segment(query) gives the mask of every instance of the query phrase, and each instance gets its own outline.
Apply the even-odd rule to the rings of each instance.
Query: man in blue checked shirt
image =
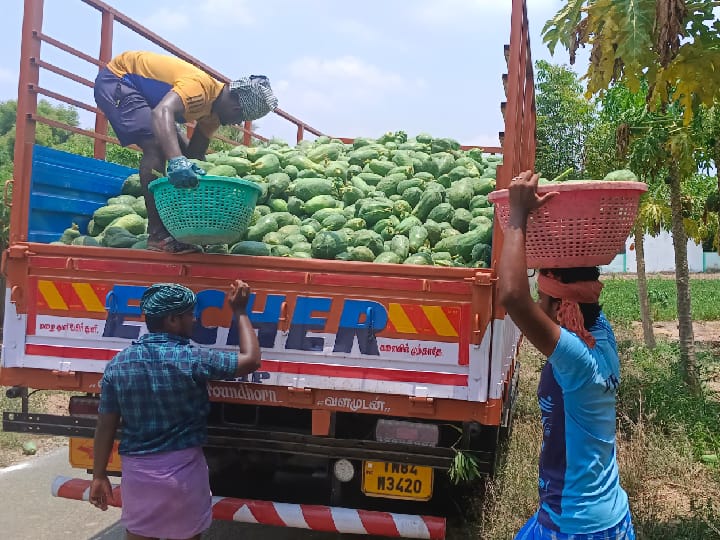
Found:
[[[121,418],[123,431],[118,453],[122,456],[122,520],[129,540],[165,538],[172,539],[199,539],[202,532],[210,526],[212,518],[211,496],[207,466],[202,449],[207,437],[207,417],[210,409],[207,381],[241,377],[260,368],[260,346],[246,312],[251,288],[239,279],[232,284],[228,300],[238,322],[239,354],[192,346],[190,339],[194,323],[195,294],[183,285],[163,283],[150,286],[142,296],[140,304],[149,333],[116,355],[108,364],[101,380],[101,398],[94,444],[94,469],[89,502],[105,511],[113,495],[106,467]]]

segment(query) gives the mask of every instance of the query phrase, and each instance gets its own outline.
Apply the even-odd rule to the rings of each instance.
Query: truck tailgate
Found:
[[[237,347],[237,331],[225,298],[230,280],[245,279],[254,288],[249,310],[263,350],[262,370],[249,377],[251,382],[283,387],[327,389],[479,401],[487,400],[493,288],[492,272],[483,270],[244,256],[196,255],[173,258],[145,251],[29,244],[25,253],[10,261],[11,272],[25,276],[25,284],[8,291],[3,350],[3,368],[31,368],[48,370],[60,377],[74,373],[100,373],[115,354],[145,331],[137,302],[150,283],[169,281],[186,284],[198,293],[197,319],[193,339],[197,344],[231,350]]]

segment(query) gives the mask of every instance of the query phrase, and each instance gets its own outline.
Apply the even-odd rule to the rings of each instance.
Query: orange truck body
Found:
[[[105,159],[105,145],[117,142],[107,135],[107,122],[95,107],[39,86],[39,70],[48,70],[85,85],[93,83],[41,59],[41,46],[53,46],[101,67],[112,57],[112,27],[118,22],[166,50],[205,69],[219,80],[229,80],[101,1],[81,0],[102,14],[100,54],[95,58],[42,33],[43,0],[25,0],[18,103],[17,131],[9,248],[3,253],[2,268],[7,283],[0,383],[25,399],[28,389],[75,391],[91,404],[100,391],[98,384],[105,364],[144,330],[137,303],[145,287],[154,282],[179,282],[198,292],[197,322],[193,339],[202,345],[232,350],[237,347],[235,326],[225,300],[230,280],[241,278],[251,284],[254,293],[249,310],[263,349],[262,369],[242,380],[212,382],[208,390],[215,407],[210,424],[209,447],[291,456],[303,453],[330,463],[345,458],[363,470],[363,483],[367,478],[367,463],[402,462],[443,471],[451,466],[456,441],[441,435],[432,449],[360,435],[351,425],[363,425],[373,433],[379,420],[447,426],[462,434],[461,447],[478,453],[481,472],[492,474],[501,432],[509,427],[518,372],[517,353],[521,335],[495,299],[497,262],[503,238],[497,226],[493,238],[493,269],[468,269],[223,255],[169,255],[147,251],[52,245],[33,234],[33,215],[38,206],[33,189],[43,174],[56,179],[69,171],[81,182],[86,174],[121,176],[124,170],[108,168],[100,162],[34,147],[37,122],[93,136],[97,160]],[[509,73],[503,77],[508,102],[501,104],[506,118],[501,147],[484,150],[503,154],[505,163],[498,167],[498,188],[506,186],[513,175],[534,165],[535,116],[532,71],[525,0],[513,0],[509,46],[504,47]],[[70,435],[73,465],[90,469],[93,423],[81,415],[63,418],[25,412],[4,415],[5,429]],[[96,112],[95,132],[60,124],[37,114],[37,95],[43,95]],[[297,126],[297,139],[323,133],[280,109],[276,113]],[[261,136],[251,132],[249,124],[242,127],[244,145]],[[120,460],[114,454],[111,468],[118,469]],[[339,501],[335,485],[330,498]]]

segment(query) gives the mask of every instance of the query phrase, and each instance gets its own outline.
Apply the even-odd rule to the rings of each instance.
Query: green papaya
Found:
[[[229,253],[236,255],[265,256],[270,256],[270,247],[263,242],[255,241],[241,241],[232,246]]]
[[[354,261],[367,262],[373,262],[376,256],[368,247],[364,246],[356,246],[358,247],[353,247],[348,250],[350,254],[350,260]]]
[[[375,258],[373,262],[376,263],[394,264],[398,264],[402,263],[404,259],[399,256],[395,253],[390,251],[391,252],[384,252],[379,255]]]
[[[412,253],[417,253],[421,248],[429,244],[428,239],[428,233],[424,226],[415,226],[411,228],[409,233],[410,251]]]
[[[80,237],[81,235],[78,224],[73,223],[71,227],[66,229],[63,233],[59,241],[65,244],[70,244],[76,239]]]
[[[235,168],[230,165],[216,165],[206,171],[208,176],[231,177],[236,177],[236,172]]]

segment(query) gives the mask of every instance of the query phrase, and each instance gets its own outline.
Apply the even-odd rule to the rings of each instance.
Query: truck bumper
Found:
[[[222,497],[213,497],[213,519],[338,533],[385,536],[391,538],[406,538],[436,540],[444,540],[446,533],[446,519],[438,517],[413,515],[314,505],[304,505]],[[85,501],[89,500],[90,480],[57,476],[52,484],[52,496]],[[121,486],[113,485],[113,500],[110,506],[122,507]]]

